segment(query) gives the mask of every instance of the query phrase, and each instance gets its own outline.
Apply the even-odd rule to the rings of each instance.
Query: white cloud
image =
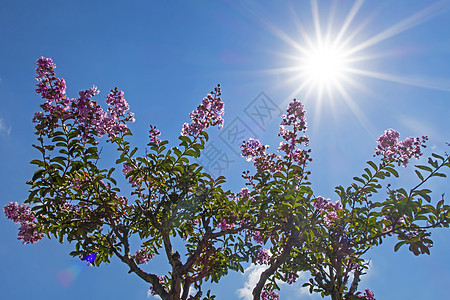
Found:
[[[147,292],[147,298],[152,299],[161,299],[160,296],[156,295],[152,295],[150,288]],[[196,291],[194,287],[191,285],[189,289],[189,295],[194,295]]]
[[[299,272],[298,274],[299,276],[294,284],[290,285],[284,282],[277,281],[277,282],[286,299],[296,299],[300,298],[311,299],[322,299],[319,294],[315,293],[311,294],[308,286],[302,288],[302,284],[308,281],[310,277],[309,272]],[[261,274],[267,267],[267,265],[258,265],[252,264],[248,267],[244,271],[245,282],[243,287],[237,290],[237,294],[239,299],[248,300],[253,300],[252,291],[257,283]],[[369,269],[373,269],[373,265],[371,261],[370,262]],[[350,284],[352,279],[350,278]],[[363,277],[362,279],[367,279]]]
[[[259,279],[261,274],[267,267],[267,265],[258,265],[252,264],[247,268],[245,269],[243,275],[246,279],[243,287],[237,290],[237,294],[240,299],[249,300],[253,300],[252,291]],[[295,284],[290,285],[284,282],[276,281],[282,290],[285,290],[288,295],[292,295],[296,298],[300,295],[306,298],[314,296],[309,293],[309,287],[302,287],[301,284],[305,282],[309,277],[307,273],[301,272]]]
[[[147,298],[152,299],[162,299],[157,295],[152,295],[152,293],[150,289],[147,291]]]
[[[1,117],[0,120],[0,133],[5,133],[9,135],[11,132],[11,128],[10,126],[6,126],[6,125],[3,119]]]
[[[243,276],[246,277],[246,280],[243,287],[237,290],[238,297],[241,299],[247,300],[251,300],[253,299],[252,292],[253,289],[257,283],[261,274],[267,267],[266,265],[259,265],[251,264],[249,267],[244,270],[244,272]]]

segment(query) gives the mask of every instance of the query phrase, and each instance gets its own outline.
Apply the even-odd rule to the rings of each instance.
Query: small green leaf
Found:
[[[360,182],[363,184],[365,184],[365,181],[362,179],[358,177],[353,177],[353,180]]]
[[[398,172],[393,168],[391,167],[385,167],[386,171],[387,171],[393,175],[398,178],[399,176]]]
[[[432,156],[443,161],[445,160],[443,157],[435,153],[432,153]]]
[[[399,242],[395,245],[394,250],[396,252],[398,251],[400,247],[406,243],[405,241],[400,241],[402,242]]]
[[[366,162],[376,171],[378,170],[378,169],[375,163],[371,161]]]
[[[430,172],[432,172],[432,169],[430,167],[421,165],[416,165],[416,168]]]
[[[422,174],[417,170],[415,170],[415,172],[419,178],[420,180],[424,180],[424,178]]]
[[[33,182],[37,180],[38,178],[42,177],[42,174],[46,171],[42,169],[41,170],[37,170],[34,174],[32,178],[32,180]]]

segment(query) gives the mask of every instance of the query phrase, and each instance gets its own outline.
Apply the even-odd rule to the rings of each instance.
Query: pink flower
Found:
[[[260,298],[261,296],[261,300],[279,300],[279,294],[271,290],[269,286],[267,285],[265,285],[262,292],[261,293]]]
[[[272,173],[280,172],[281,166],[274,160],[278,160],[280,158],[274,154],[266,154],[267,145],[262,145],[262,143],[257,140],[251,138],[247,141],[244,141],[240,147],[241,149],[241,156],[245,157],[247,161],[254,161],[254,166],[260,171],[268,171]]]
[[[367,300],[376,300],[374,296],[374,294],[371,290],[367,289],[365,289],[365,294],[363,295],[359,295],[359,298],[365,298]]]
[[[43,234],[39,231],[34,214],[28,206],[24,204],[20,205],[16,202],[11,202],[3,208],[3,210],[7,218],[10,219],[17,224],[21,225],[19,229],[18,238],[19,240],[23,240],[23,244],[33,243],[37,242],[43,238]]]
[[[12,220],[13,222],[17,224],[21,224],[29,222],[34,222],[35,220],[34,214],[28,206],[24,204],[20,205],[16,202],[11,202],[3,208],[4,213],[7,218]]]
[[[327,226],[330,226],[332,222],[336,220],[338,216],[337,215],[335,211],[327,211],[324,216],[324,221]]]
[[[248,188],[242,188],[240,192],[239,191],[238,196],[242,198],[247,197],[251,196],[250,195],[250,192]]]
[[[224,231],[229,229],[233,229],[234,228],[234,224],[228,224],[226,220],[225,219],[221,221],[217,226],[218,227],[222,230]]]
[[[399,137],[399,133],[392,129],[387,129],[384,134],[379,137],[377,141],[378,145],[375,150],[375,155],[380,155],[384,161],[389,162],[397,162],[405,167],[407,166],[409,160],[413,157],[418,158],[422,155],[421,150],[421,146],[424,147],[424,142],[428,139],[425,136],[420,139],[411,137],[407,138],[403,141],[398,142]]]
[[[299,276],[298,276],[296,272],[292,271],[288,271],[285,275],[285,279],[286,283],[290,284],[295,283],[295,282]]]
[[[261,235],[260,231],[255,231],[253,237],[253,239],[256,243],[263,244],[263,239]]]
[[[308,147],[309,137],[300,134],[305,133],[307,128],[305,115],[306,115],[303,104],[295,99],[292,100],[287,109],[287,114],[283,115],[278,136],[281,136],[285,141],[281,142],[278,151],[283,152],[287,155],[288,158],[292,159],[299,164],[303,164],[309,157],[308,152],[297,148],[297,145],[303,144]]]
[[[263,248],[258,248],[255,253],[256,259],[256,264],[268,264],[269,260],[269,254],[268,250],[267,250]]]
[[[149,254],[145,249],[141,249],[137,251],[134,256],[134,260],[135,260],[137,264],[146,264],[153,258],[153,254]]]
[[[59,126],[57,121],[62,120],[73,119],[81,137],[85,140],[92,138],[96,136],[100,137],[106,134],[111,138],[115,137],[118,133],[124,133],[128,131],[126,122],[134,122],[134,113],[126,112],[130,107],[123,96],[123,92],[115,89],[108,95],[106,103],[110,106],[106,112],[94,101],[90,99],[99,93],[97,87],[93,86],[91,89],[80,91],[78,99],[69,99],[66,95],[66,84],[64,79],[56,77],[54,71],[55,66],[51,59],[42,57],[37,61],[38,67],[36,70],[38,83],[36,91],[47,101],[41,106],[45,112],[37,112],[33,118],[33,122],[37,123],[36,129],[39,134],[51,136],[55,128]]]
[[[184,123],[182,128],[181,135],[185,136],[189,135],[191,136],[195,136],[210,126],[218,125],[219,129],[223,128],[224,121],[222,117],[224,113],[224,104],[220,98],[220,86],[218,85],[212,94],[208,94],[203,100],[201,104],[195,110],[190,113],[191,124]]]
[[[51,73],[56,66],[53,62],[51,58],[46,58],[42,56],[37,61],[37,66],[36,71],[37,77],[35,78],[39,81],[44,78]]]
[[[158,144],[162,141],[157,137],[161,135],[161,132],[155,127],[151,125],[150,126],[149,137],[151,142],[157,145],[160,145]]]
[[[251,138],[246,142],[244,141],[240,147],[242,150],[241,149],[241,154],[247,161],[251,161],[255,158],[260,157],[266,155],[266,150],[269,146],[264,146],[260,141],[252,138]]]
[[[328,202],[329,199],[326,199],[320,196],[319,196],[315,199],[317,200],[313,202],[313,206],[318,210],[323,210]]]
[[[338,218],[338,216],[336,212],[342,210],[342,205],[339,200],[334,203],[329,202],[330,200],[331,199],[326,199],[320,196],[319,195],[313,203],[314,208],[316,208],[322,215],[323,213],[323,219],[326,225],[329,226]]]
[[[23,240],[22,244],[34,243],[32,244],[36,243],[43,238],[43,233],[39,232],[36,223],[32,222],[24,222],[19,229],[18,238],[16,239]]]
[[[130,166],[126,163],[123,163],[123,173],[129,181],[133,186],[137,186],[141,181],[142,180],[141,178],[137,178],[134,180],[132,180],[132,176],[128,176],[127,174],[132,171],[134,170],[134,168]]]

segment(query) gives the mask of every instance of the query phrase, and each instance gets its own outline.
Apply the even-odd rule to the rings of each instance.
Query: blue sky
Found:
[[[144,150],[149,124],[157,125],[164,138],[175,142],[183,122],[188,121],[188,115],[200,102],[203,96],[220,83],[225,104],[225,125],[239,122],[273,150],[277,148],[278,112],[294,97],[303,101],[307,109],[312,152],[312,180],[315,193],[335,200],[334,185],[349,185],[352,177],[360,174],[366,161],[372,158],[376,138],[389,128],[399,130],[401,137],[429,135],[428,152],[450,152],[445,143],[450,141],[450,1],[418,1],[240,1],[22,1],[2,0],[0,5],[0,157],[2,168],[0,174],[1,206],[13,201],[22,202],[27,196],[27,181],[32,175],[34,168],[27,163],[38,155],[31,145],[34,141],[32,115],[39,109],[40,99],[35,93],[34,62],[41,56],[52,57],[57,66],[57,75],[66,79],[69,96],[75,97],[79,90],[97,85],[101,92],[97,99],[103,101],[111,88],[117,87],[123,90],[137,121],[131,128],[134,134],[133,142]],[[89,267],[68,255],[73,245],[60,245],[56,240],[44,240],[35,245],[22,245],[16,239],[18,227],[2,215],[0,219],[0,259],[3,270],[0,274],[0,286],[3,299],[147,299],[148,285],[133,275],[117,259],[99,268]],[[388,240],[380,247],[369,252],[366,258],[371,260],[371,269],[359,287],[373,289],[377,299],[442,299],[447,297],[450,277],[449,230],[437,230],[433,232],[435,244],[429,256],[415,257],[405,249],[393,254],[394,240]],[[331,84],[329,94],[320,95],[320,87],[309,83],[311,74],[299,71],[304,55],[318,37],[324,39],[327,33],[332,41],[341,34],[341,41],[347,41],[348,60],[353,60],[336,78],[338,86]],[[211,130],[211,142],[231,161],[221,170],[229,179],[228,188],[238,191],[242,186],[240,171],[252,167],[236,154],[234,145],[219,131]],[[238,299],[238,292],[249,278],[248,274],[231,274],[218,285],[212,286],[219,299]],[[298,286],[284,289],[280,299],[319,299],[303,293]],[[250,111],[262,102],[274,109],[264,120],[251,117]],[[437,200],[442,193],[450,194],[448,180],[435,180],[431,185]],[[416,181],[411,168],[402,169],[403,179],[393,184],[411,187]],[[113,151],[105,151],[104,164],[113,161]],[[164,262],[156,261],[147,267],[158,271]],[[211,172],[218,172],[211,163]]]

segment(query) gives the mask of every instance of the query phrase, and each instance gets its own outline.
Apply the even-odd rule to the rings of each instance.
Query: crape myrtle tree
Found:
[[[178,146],[169,148],[168,142],[160,139],[161,132],[150,124],[148,147],[142,157],[137,155],[137,149],[126,140],[132,134],[127,124],[135,121],[122,92],[116,88],[109,93],[106,101],[109,107],[106,111],[92,98],[100,92],[96,87],[80,92],[78,98],[68,98],[65,81],[55,75],[52,59],[41,57],[37,62],[37,91],[45,101],[41,106],[42,111],[35,114],[37,144],[33,146],[40,152],[40,158],[30,162],[38,168],[28,183],[31,187],[28,199],[22,205],[12,201],[4,207],[5,216],[20,225],[18,238],[25,244],[35,243],[45,236],[76,243],[72,254],[98,267],[115,256],[128,266],[130,271],[150,284],[151,293],[165,299],[214,299],[214,295],[202,291],[203,282],[218,282],[229,270],[244,271],[243,264],[250,262],[266,266],[252,292],[254,299],[279,299],[278,291],[280,282],[295,283],[301,271],[309,273],[310,279],[302,284],[314,292],[336,299],[375,299],[372,290],[358,291],[358,285],[368,266],[364,256],[371,248],[380,245],[385,238],[395,236],[399,240],[394,251],[406,244],[415,255],[429,254],[432,244],[429,228],[448,227],[450,212],[443,199],[433,202],[426,184],[432,177],[445,177],[445,168],[450,167],[449,157],[433,154],[426,165],[415,165],[418,179],[410,188],[395,187],[389,182],[382,187],[383,180],[398,176],[396,168],[407,165],[410,159],[420,157],[427,138],[408,138],[400,142],[398,132],[389,128],[379,139],[375,153],[378,162],[369,161],[361,177],[356,177],[348,188],[337,186],[335,202],[313,193],[308,180],[310,156],[304,106],[294,98],[282,118],[279,134],[282,140],[276,153],[269,153],[267,146],[252,138],[242,144],[242,156],[255,165],[254,171],[242,173],[247,186],[236,193],[223,189],[224,177],[214,178],[192,159],[199,157],[208,139],[207,128],[211,126],[223,127],[224,106],[218,85],[190,115],[191,123],[183,125]],[[115,167],[101,169],[100,162],[102,136],[117,149],[117,164],[131,187],[131,195],[123,196],[117,186]],[[165,274],[157,274],[145,265],[156,255],[166,255],[169,269]]]

